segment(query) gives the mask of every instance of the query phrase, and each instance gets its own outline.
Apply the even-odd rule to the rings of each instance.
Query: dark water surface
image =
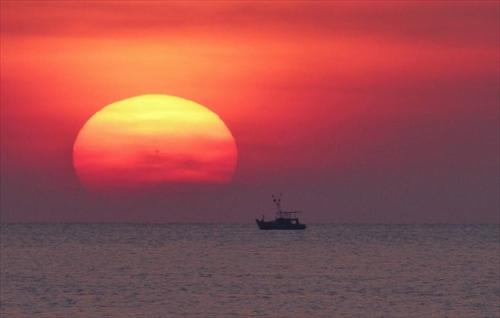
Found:
[[[120,224],[12,224],[1,226],[1,259],[0,311],[3,317],[396,317],[500,317],[500,266],[499,229],[497,225],[311,225],[306,231],[259,231],[255,225],[142,225]]]

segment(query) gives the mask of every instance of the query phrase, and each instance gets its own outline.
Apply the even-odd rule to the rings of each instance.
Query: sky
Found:
[[[1,222],[253,222],[256,216],[275,214],[271,194],[283,193],[283,208],[303,210],[303,223],[499,223],[499,3],[495,1],[278,2],[46,1],[2,1],[1,6],[0,85],[1,125]],[[72,148],[80,129],[95,112],[114,102],[142,94],[168,94],[194,101],[216,113],[232,133],[238,150],[238,160],[232,181],[226,184],[166,185],[150,191],[123,195],[91,192],[81,185],[73,167]]]

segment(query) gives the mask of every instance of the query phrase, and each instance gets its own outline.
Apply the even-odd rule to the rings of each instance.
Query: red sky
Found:
[[[206,221],[251,222],[255,216],[272,213],[271,193],[283,192],[285,206],[305,210],[304,222],[499,222],[499,2],[434,2],[209,2],[1,1],[1,216],[3,221],[134,221],[147,222]],[[72,168],[71,148],[80,128],[98,109],[118,100],[147,93],[160,93],[183,97],[205,105],[221,117],[235,137],[239,153],[235,177],[230,185],[196,189],[168,189],[131,198],[103,197],[86,192],[79,183]]]

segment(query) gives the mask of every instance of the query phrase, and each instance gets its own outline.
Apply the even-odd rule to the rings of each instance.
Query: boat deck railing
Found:
[[[279,217],[288,218],[296,218],[296,214],[303,213],[300,211],[278,211],[277,214]]]

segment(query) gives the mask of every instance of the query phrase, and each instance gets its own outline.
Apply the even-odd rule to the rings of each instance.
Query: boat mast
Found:
[[[273,201],[276,205],[277,208],[276,217],[279,218],[282,216],[281,203],[281,197],[282,195],[281,192],[277,198],[275,195],[272,195]]]

